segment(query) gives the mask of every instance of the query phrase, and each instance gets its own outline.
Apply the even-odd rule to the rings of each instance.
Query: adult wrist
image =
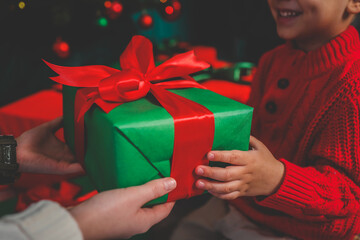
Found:
[[[19,163],[18,165],[17,160],[16,149],[17,143],[14,137],[10,135],[0,135],[0,185],[3,184],[7,184],[14,183],[15,180],[18,179],[20,175],[18,171],[19,167]]]
[[[82,234],[84,239],[102,239],[100,238],[93,237],[97,234],[93,234],[93,231],[94,229],[89,221],[91,221],[91,216],[89,216],[87,215],[89,210],[85,208],[84,210],[84,204],[86,204],[86,202],[72,208],[68,210],[70,212],[69,213],[77,223],[78,226]]]

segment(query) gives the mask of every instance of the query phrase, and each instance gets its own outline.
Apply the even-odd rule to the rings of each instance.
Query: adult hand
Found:
[[[17,158],[19,165],[19,171],[22,172],[43,173],[52,174],[70,174],[83,172],[83,170],[79,163],[76,163],[74,156],[67,145],[61,141],[55,136],[55,132],[62,127],[62,119],[61,117],[48,122],[27,131],[17,138]]]
[[[273,156],[266,146],[254,137],[250,136],[250,145],[254,149],[247,151],[210,151],[207,156],[210,161],[217,161],[232,164],[224,168],[204,166],[202,165],[197,167],[195,171],[199,176],[210,178],[216,181],[201,179],[196,182],[196,186],[201,189],[207,190],[213,195],[222,199],[232,200],[242,196],[266,196],[270,195],[276,191],[281,183],[284,173],[284,165]]]
[[[141,208],[144,204],[169,192],[177,187],[174,179],[170,178],[164,178],[152,181],[140,186],[133,187],[122,189],[117,189],[103,192],[95,196],[81,204],[71,209],[70,212],[78,223],[85,239],[101,239],[124,238],[128,238],[136,234],[146,232],[150,227],[167,217],[175,203],[166,203],[149,208]]]

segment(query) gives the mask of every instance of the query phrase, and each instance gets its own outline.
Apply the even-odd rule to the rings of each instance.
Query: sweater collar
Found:
[[[295,58],[294,60],[298,63],[302,65],[301,68],[303,74],[306,73],[310,76],[316,75],[326,71],[340,65],[350,57],[355,51],[359,51],[360,47],[359,33],[353,26],[349,26],[346,30],[323,46],[315,50],[308,52],[307,53],[301,50],[294,48],[292,43],[289,40],[286,44],[287,47],[292,53]]]

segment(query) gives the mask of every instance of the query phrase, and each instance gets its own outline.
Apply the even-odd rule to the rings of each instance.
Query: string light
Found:
[[[70,47],[68,43],[64,41],[59,37],[59,39],[58,37],[53,45],[53,51],[61,58],[67,58],[70,54]]]
[[[172,4],[175,11],[179,11],[181,9],[181,5],[179,1],[174,1],[173,4]]]
[[[177,0],[170,0],[172,1],[167,1],[167,3],[165,5],[161,7],[161,14],[166,20],[171,21],[177,20],[181,13],[181,9],[182,7],[179,1]]]
[[[106,13],[108,17],[109,18],[113,20],[117,19],[121,14],[123,11],[123,6],[120,2],[116,1],[106,1],[105,0],[104,5],[106,9]]]
[[[108,24],[108,20],[104,17],[100,17],[102,18],[99,18],[97,22],[99,26],[104,27],[106,27]]]
[[[111,1],[105,1],[104,4],[105,8],[110,8],[112,5]]]
[[[59,50],[63,52],[68,52],[69,51],[69,47],[68,43],[64,42],[61,42],[59,45]]]
[[[160,0],[161,3],[166,3],[168,1],[166,0]]]
[[[143,20],[144,24],[149,25],[151,25],[153,21],[152,19],[153,18],[147,15],[145,16],[144,16]]]
[[[144,13],[140,16],[140,17],[138,21],[139,25],[144,29],[146,29],[151,28],[153,24],[153,20],[152,16],[148,15],[150,14]]]
[[[20,1],[18,5],[21,10],[25,8],[26,4],[24,3],[26,2]]]
[[[112,6],[112,10],[115,12],[120,14],[122,11],[123,10],[123,6],[118,2],[113,2]]]
[[[170,15],[174,13],[174,8],[171,6],[167,6],[165,9],[166,14]]]

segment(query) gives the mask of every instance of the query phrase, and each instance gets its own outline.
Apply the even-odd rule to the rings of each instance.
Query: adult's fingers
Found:
[[[51,132],[55,132],[59,129],[63,127],[63,117],[59,117],[55,119],[46,123],[48,127],[53,131]]]
[[[36,173],[51,174],[56,174],[61,175],[68,174],[83,173],[84,171],[82,167],[79,163],[71,163],[63,161],[59,162],[55,160],[44,155],[37,154],[33,153],[28,153],[27,159],[31,159],[31,161],[24,161],[19,163],[19,171],[24,172]]]
[[[64,167],[62,169],[60,164],[60,168],[59,166],[57,173],[53,173],[56,174],[70,174],[81,173],[85,173],[84,169],[83,168],[80,163],[64,163]]]
[[[160,197],[168,193],[176,188],[176,183],[175,179],[171,178],[160,178],[162,179],[157,179],[140,186],[134,187],[134,191],[135,189],[137,193],[137,199],[141,200],[140,201],[141,206],[146,203],[152,200]]]
[[[171,211],[175,203],[173,202],[168,202],[170,203],[166,203],[154,206],[151,208],[141,208],[139,213],[140,215],[139,216],[147,227],[147,229],[145,229],[145,231],[152,226],[167,217]]]

